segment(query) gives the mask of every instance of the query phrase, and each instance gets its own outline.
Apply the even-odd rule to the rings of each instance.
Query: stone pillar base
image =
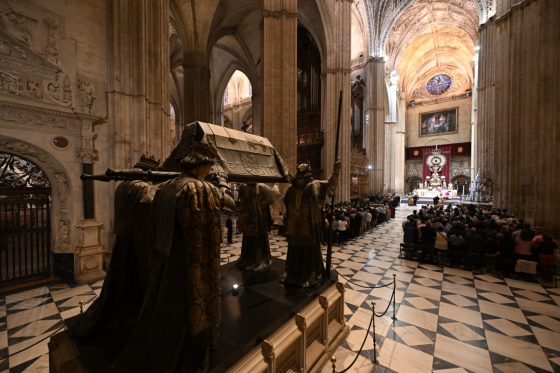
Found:
[[[92,282],[101,279],[105,277],[105,272],[103,268],[104,258],[107,253],[105,249],[100,243],[100,232],[103,227],[102,224],[94,220],[86,220],[77,225],[79,232],[79,243],[75,251],[75,261],[74,265],[75,271],[74,280],[79,284]]]

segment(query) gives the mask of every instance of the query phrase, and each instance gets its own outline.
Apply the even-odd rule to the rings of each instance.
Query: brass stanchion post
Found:
[[[396,274],[393,274],[393,311],[393,315],[392,319],[393,321],[397,320],[395,311],[396,307]]]
[[[336,373],[336,357],[332,356],[331,355],[330,361],[331,359],[332,373]]]
[[[83,308],[84,302],[85,301],[81,300],[79,301],[80,313],[81,314],[83,314]]]
[[[375,320],[375,302],[372,302],[372,317],[373,335],[374,354],[373,361],[373,363],[376,364],[377,362],[376,343],[376,339]]]

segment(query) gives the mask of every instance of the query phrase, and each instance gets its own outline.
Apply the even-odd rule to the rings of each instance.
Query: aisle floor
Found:
[[[371,316],[371,303],[375,302],[376,312],[386,310],[392,292],[392,288],[370,289],[366,288],[392,281],[394,273],[397,280],[396,303],[396,321],[392,320],[392,306],[384,317],[376,318],[377,364],[373,364],[373,340],[368,336],[362,353],[350,372],[467,372],[545,372],[560,371],[560,289],[546,287],[539,284],[457,269],[424,264],[399,258],[399,245],[402,239],[402,221],[412,210],[401,206],[397,211],[397,217],[341,247],[334,246],[333,265],[340,274],[352,280],[353,284],[340,277],[340,281],[345,283],[345,312],[350,330],[347,340],[335,351],[337,371],[346,368],[354,358],[364,339]],[[63,325],[63,320],[79,313],[79,302],[92,300],[101,290],[102,280],[93,284],[71,287],[64,285],[44,287],[0,297],[0,356],[13,355],[0,361],[0,373],[48,372],[48,339],[28,349],[24,349],[49,335]],[[222,263],[236,260],[240,253],[241,237],[237,235],[233,244],[223,246]],[[274,256],[285,259],[287,244],[283,237],[271,236],[271,249]],[[324,373],[331,372],[330,366],[325,366]]]

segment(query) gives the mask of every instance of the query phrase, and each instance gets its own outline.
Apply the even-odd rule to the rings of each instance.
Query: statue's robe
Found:
[[[162,183],[153,201],[153,210],[156,227],[155,246],[158,256],[134,335],[131,341],[114,363],[116,372],[198,372],[207,370],[211,330],[219,323],[221,311],[220,268],[221,223],[220,214],[223,198],[222,192],[209,183],[185,176]]]
[[[322,209],[326,200],[334,191],[337,177],[333,175],[328,181],[315,180],[311,179],[295,180],[284,196],[284,201],[286,208],[286,221],[285,225],[288,248],[284,278],[284,284],[289,285],[295,285],[303,287],[310,287],[321,283],[325,270],[321,251],[322,231],[324,220],[322,216]]]
[[[69,326],[70,333],[79,338],[85,338],[102,334],[108,331],[123,327],[129,330],[134,326],[141,307],[146,290],[151,270],[155,259],[152,243],[150,214],[151,206],[157,187],[147,182],[137,180],[121,182],[116,189],[114,201],[115,211],[115,241],[109,266],[100,295],[81,317],[73,320]]]
[[[269,217],[270,213],[269,206],[281,197],[279,191],[264,184],[260,184],[253,185],[249,185],[242,187],[240,192],[241,210],[237,223],[238,228],[243,234],[242,248],[240,257],[237,262],[237,267],[243,270],[256,271],[263,270],[269,267],[271,262],[271,257],[268,237],[269,225]]]

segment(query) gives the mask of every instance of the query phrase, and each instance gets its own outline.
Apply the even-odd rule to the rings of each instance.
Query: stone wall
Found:
[[[406,147],[416,147],[429,145],[467,142],[471,142],[471,122],[472,102],[470,97],[465,99],[453,100],[430,105],[424,105],[408,108],[406,114]],[[420,118],[419,114],[455,108],[458,107],[458,132],[454,133],[419,137]]]
[[[100,153],[107,147],[108,135],[103,125],[94,125],[103,122],[107,114],[105,95],[107,84],[107,59],[106,8],[105,3],[91,0],[77,2],[51,1],[47,10],[43,0],[8,0],[0,3],[0,126],[1,130],[0,151],[17,154],[37,164],[47,175],[52,185],[52,251],[56,254],[75,254],[81,251],[80,244],[83,231],[80,227],[83,219],[82,183],[79,177],[84,163],[94,163],[100,168],[107,167]],[[108,242],[110,227],[111,202],[99,197],[95,207],[97,213],[96,228],[96,255],[84,255],[84,268],[86,263],[91,273],[102,274],[103,245]],[[97,195],[107,195],[109,185],[95,185]],[[66,141],[54,143],[55,137],[63,137]],[[65,268],[71,272],[75,268]]]
[[[556,0],[528,0],[515,2],[503,0],[497,2],[497,16],[481,27],[480,38],[478,128],[477,132],[478,146],[476,169],[480,169],[482,175],[493,179],[495,203],[498,207],[511,209],[514,213],[527,219],[538,226],[545,227],[560,233],[560,196],[558,192],[560,155],[558,150],[560,122],[560,3]]]

